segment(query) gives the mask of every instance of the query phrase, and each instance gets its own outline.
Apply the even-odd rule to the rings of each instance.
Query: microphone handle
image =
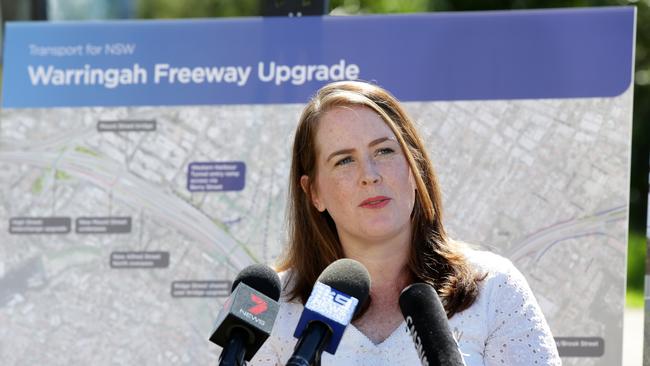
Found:
[[[319,366],[321,354],[328,342],[332,334],[332,331],[329,326],[322,322],[318,321],[312,321],[303,332],[297,344],[293,354],[285,366]]]
[[[233,327],[228,342],[223,349],[220,357],[219,364],[221,366],[245,366],[245,360],[244,362],[246,348],[245,348],[248,338],[248,332],[240,327]]]

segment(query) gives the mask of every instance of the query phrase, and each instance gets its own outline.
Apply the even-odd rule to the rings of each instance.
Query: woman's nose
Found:
[[[362,166],[361,179],[360,184],[366,186],[364,185],[376,184],[382,181],[382,177],[375,164],[372,160],[366,159],[365,163]]]

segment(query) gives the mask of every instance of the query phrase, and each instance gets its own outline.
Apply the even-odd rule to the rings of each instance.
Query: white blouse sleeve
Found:
[[[489,331],[485,344],[484,365],[561,365],[561,361],[558,355],[556,345],[546,321],[539,307],[525,278],[508,259],[503,259],[501,271],[489,279],[490,285],[485,288],[489,297],[488,313]]]

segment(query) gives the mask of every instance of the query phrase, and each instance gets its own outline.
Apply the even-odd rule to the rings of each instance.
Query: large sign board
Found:
[[[238,271],[252,262],[272,263],[281,251],[286,237],[283,224],[292,136],[302,105],[325,82],[356,78],[375,81],[400,98],[419,126],[440,176],[448,228],[453,237],[509,257],[526,276],[550,324],[565,365],[615,365],[621,363],[629,174],[635,13],[633,7],[572,10],[429,14],[399,16],[266,18],[227,20],[67,23],[12,23],[6,29],[2,118],[0,124],[0,304],[0,357],[6,365],[115,363],[214,364],[219,354],[207,341],[213,321]]]

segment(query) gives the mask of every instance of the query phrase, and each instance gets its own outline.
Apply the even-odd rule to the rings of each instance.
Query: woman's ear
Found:
[[[413,173],[413,171],[409,166],[409,176],[408,181],[409,179],[409,184],[414,191],[417,191],[417,185],[415,177]]]
[[[319,199],[318,195],[315,189],[312,189],[312,185],[310,183],[308,175],[302,175],[300,181],[301,187],[305,193],[309,196],[312,203],[319,212],[325,211],[325,207],[321,203]]]

